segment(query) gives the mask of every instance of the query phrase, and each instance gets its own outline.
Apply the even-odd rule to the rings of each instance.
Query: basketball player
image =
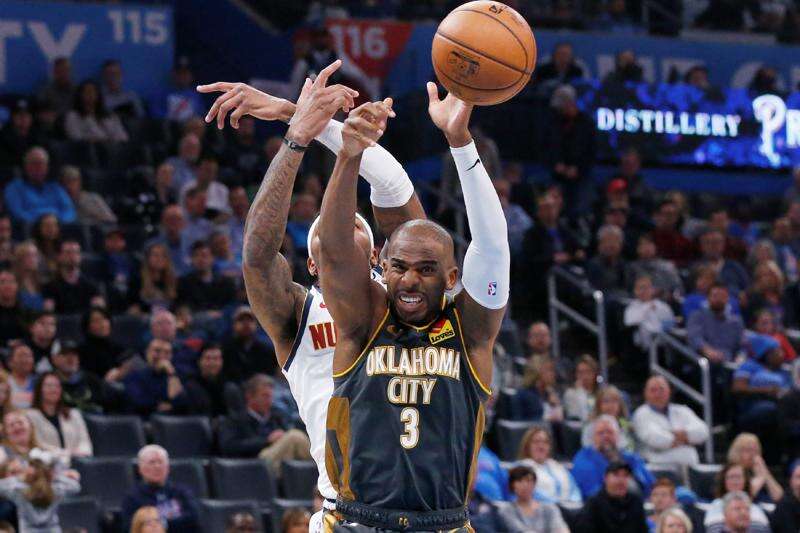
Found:
[[[462,291],[451,301],[444,294],[456,286],[458,275],[451,236],[439,225],[429,220],[412,220],[398,227],[390,237],[383,261],[385,288],[371,279],[363,249],[353,236],[351,222],[356,210],[356,185],[363,152],[382,136],[390,112],[383,103],[367,104],[350,113],[343,130],[343,145],[322,202],[320,231],[320,282],[338,331],[333,367],[335,389],[328,408],[326,460],[329,476],[338,492],[336,510],[324,516],[325,531],[471,531],[465,507],[483,432],[484,404],[490,393],[492,350],[508,300],[510,259],[506,224],[499,199],[483,166],[468,129],[472,106],[450,95],[440,101],[435,84],[428,83],[429,112],[435,125],[443,132],[451,148],[461,182],[472,240],[463,262]]]
[[[231,125],[236,128],[242,116],[249,115],[262,120],[283,120],[290,123],[283,146],[271,163],[251,208],[246,223],[243,253],[243,272],[249,300],[260,322],[273,341],[278,361],[287,379],[309,435],[312,456],[317,464],[319,473],[318,488],[331,509],[337,495],[328,478],[324,461],[327,404],[333,390],[332,368],[336,331],[321,292],[316,285],[306,288],[293,282],[288,264],[278,251],[284,236],[293,185],[307,144],[315,138],[336,153],[342,145],[342,123],[330,119],[340,109],[349,110],[355,92],[341,85],[325,87],[327,79],[341,64],[337,61],[321,71],[313,84],[307,80],[296,106],[243,84],[222,82],[199,86],[198,91],[205,93],[223,91],[207,113],[206,122],[216,121],[221,129],[229,112]],[[401,222],[426,216],[403,167],[382,147],[376,145],[365,152],[359,172],[370,182],[373,210],[381,231],[388,236]],[[355,229],[351,229],[363,252],[365,266],[377,265],[372,232],[366,220],[354,213]],[[315,221],[308,234],[308,270],[313,275],[317,275],[318,222]],[[321,525],[321,514],[312,518],[311,532]]]

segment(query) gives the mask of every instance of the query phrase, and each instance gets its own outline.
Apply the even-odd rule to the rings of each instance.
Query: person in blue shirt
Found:
[[[732,390],[737,399],[737,415],[736,419],[738,431],[745,431],[755,433],[763,443],[764,457],[767,464],[777,464],[780,460],[781,447],[778,400],[792,389],[792,381],[789,373],[782,369],[783,360],[783,352],[778,341],[770,336],[757,334],[749,336],[748,347],[749,358],[734,372]]]
[[[28,223],[32,223],[45,214],[53,213],[61,223],[70,223],[76,221],[76,212],[72,201],[60,184],[53,181],[47,181],[49,169],[49,156],[46,150],[40,147],[33,147],[25,153],[23,167],[24,177],[17,177],[6,186],[4,196],[6,207],[14,220]]]
[[[193,73],[187,57],[180,57],[173,72],[173,86],[167,91],[159,95],[152,101],[150,106],[153,117],[182,123],[192,118],[203,116],[205,105],[199,93],[195,90]]]
[[[156,412],[172,414],[179,414],[186,410],[186,401],[187,397],[181,380],[171,362],[172,356],[172,346],[169,342],[159,339],[152,339],[148,345],[146,352],[147,366],[128,374],[123,381],[125,391],[126,403],[134,413],[144,416],[148,416]]]
[[[603,486],[604,475],[609,464],[615,462],[622,461],[627,464],[643,496],[647,497],[655,481],[653,475],[647,470],[644,460],[636,453],[623,451],[619,449],[618,443],[620,430],[617,421],[609,415],[600,415],[595,422],[592,446],[583,447],[574,457],[572,473],[581,491],[583,498],[587,499],[597,493]]]

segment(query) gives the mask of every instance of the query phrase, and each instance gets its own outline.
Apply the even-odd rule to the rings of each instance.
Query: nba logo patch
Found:
[[[488,295],[493,296],[497,294],[497,282],[492,281],[494,282],[489,282],[487,291]]]

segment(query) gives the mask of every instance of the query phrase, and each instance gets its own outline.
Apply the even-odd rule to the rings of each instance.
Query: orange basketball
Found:
[[[519,13],[502,3],[486,0],[479,0],[466,3],[453,10],[440,24],[433,39],[432,58],[434,69],[441,84],[449,91],[463,100],[478,105],[491,105],[503,102],[513,97],[528,83],[535,66],[537,50],[535,39],[531,28]]]

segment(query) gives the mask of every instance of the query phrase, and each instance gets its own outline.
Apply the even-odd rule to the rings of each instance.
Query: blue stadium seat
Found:
[[[284,460],[281,466],[281,480],[280,484],[282,496],[289,499],[311,499],[313,496],[314,487],[316,487],[319,474],[316,463],[311,460]]]
[[[227,522],[231,515],[241,512],[246,512],[251,514],[256,518],[257,524],[261,516],[260,511],[256,502],[252,500],[234,500],[224,501],[208,499],[203,499],[200,503],[200,517],[203,533],[219,533],[225,531]]]
[[[193,459],[170,459],[170,466],[169,481],[176,484],[181,485],[189,489],[196,498],[209,498],[208,483],[206,473],[206,469],[208,466],[208,461],[203,459]]]
[[[499,458],[504,461],[513,461],[517,459],[521,442],[524,435],[529,429],[535,425],[543,425],[540,423],[536,423],[528,421],[502,420],[498,420],[496,426]]]
[[[100,503],[104,510],[114,511],[119,510],[124,497],[134,486],[133,464],[130,458],[109,458],[75,457],[72,461],[74,467],[81,475],[81,494],[94,497]]]
[[[557,456],[566,460],[572,460],[573,456],[582,448],[582,423],[578,421],[571,420],[560,423],[561,439],[562,446],[558,451]]]
[[[688,470],[689,484],[690,488],[694,491],[701,500],[713,500],[715,496],[714,491],[717,476],[722,469],[722,465],[712,464],[699,464],[690,466]]]
[[[81,325],[82,316],[79,314],[70,314],[68,315],[57,315],[56,319],[57,323],[57,334],[59,339],[68,339],[79,343],[83,338],[83,333]]]
[[[84,414],[84,416],[93,446],[95,456],[111,456],[134,457],[145,444],[145,437],[141,419],[137,416]]]
[[[58,507],[58,514],[59,520],[62,530],[66,531],[72,528],[86,531],[86,533],[100,533],[100,510],[96,499],[92,497],[78,497],[67,499],[61,502]]]
[[[153,415],[150,420],[152,428],[154,443],[161,445],[167,450],[171,457],[179,458],[194,457],[209,457],[212,453],[212,433],[209,418],[201,416],[181,416]]]
[[[275,483],[265,461],[261,459],[226,459],[216,458],[211,460],[211,479],[214,497],[221,500],[256,499],[263,506],[270,506],[276,495]]]
[[[144,335],[147,329],[147,322],[140,317],[134,315],[125,314],[121,315],[117,315],[112,318],[112,328],[111,337],[114,342],[126,349],[136,349],[140,347]]]

